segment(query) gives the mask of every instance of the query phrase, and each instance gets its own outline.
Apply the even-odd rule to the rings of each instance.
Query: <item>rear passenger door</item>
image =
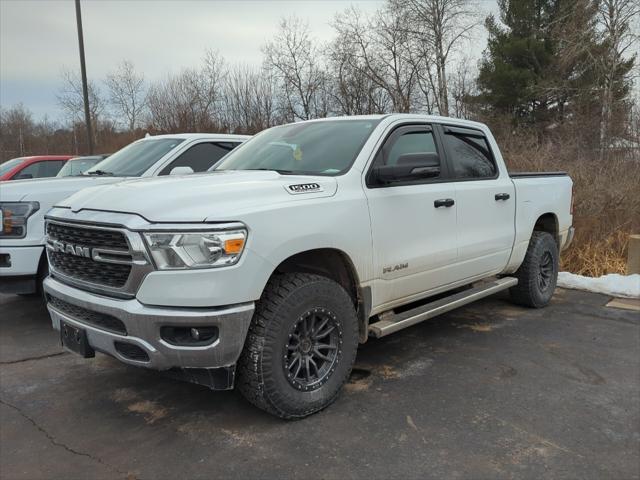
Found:
[[[223,157],[241,143],[237,142],[203,142],[192,146],[185,151],[160,171],[159,175],[169,175],[172,170],[177,167],[189,167],[195,172],[202,172],[206,171],[214,165]]]
[[[483,132],[479,130],[449,126],[442,126],[440,130],[456,192],[457,216],[457,224],[458,268],[462,277],[467,278],[500,272],[507,264],[513,245],[515,230],[515,195],[513,183],[506,172],[500,173],[488,141]]]

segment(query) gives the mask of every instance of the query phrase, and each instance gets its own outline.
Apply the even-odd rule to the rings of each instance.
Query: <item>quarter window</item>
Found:
[[[444,136],[444,140],[449,156],[454,176],[457,178],[469,179],[474,178],[491,178],[495,177],[497,170],[488,144],[485,138],[482,136],[455,131],[447,131]]]

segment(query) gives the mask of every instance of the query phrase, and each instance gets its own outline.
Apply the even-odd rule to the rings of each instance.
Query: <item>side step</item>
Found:
[[[441,314],[501,291],[517,285],[518,281],[515,277],[504,277],[498,279],[480,282],[470,289],[449,296],[415,308],[399,314],[395,314],[391,311],[385,313],[381,315],[381,320],[369,325],[369,334],[375,337],[380,338]]]

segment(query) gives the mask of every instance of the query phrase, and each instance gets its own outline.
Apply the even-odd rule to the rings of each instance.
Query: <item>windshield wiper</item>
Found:
[[[290,170],[283,169],[267,168],[254,168],[250,169],[241,169],[247,171],[247,170],[252,171],[274,171],[282,175],[294,175],[303,173]]]
[[[112,176],[115,174],[112,172],[110,172],[98,169],[93,171],[83,173],[83,175],[88,175],[107,176]]]

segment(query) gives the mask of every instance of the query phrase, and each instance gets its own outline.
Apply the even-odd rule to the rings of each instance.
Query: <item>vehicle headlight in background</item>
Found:
[[[188,232],[152,232],[143,234],[157,268],[161,270],[176,269],[192,269],[211,268],[227,266],[237,263],[244,249],[247,234],[245,230],[232,230],[228,231]]]
[[[38,210],[40,206],[38,202],[0,202],[0,223],[1,227],[0,234],[0,238],[25,238],[27,231],[27,221],[30,216]]]

